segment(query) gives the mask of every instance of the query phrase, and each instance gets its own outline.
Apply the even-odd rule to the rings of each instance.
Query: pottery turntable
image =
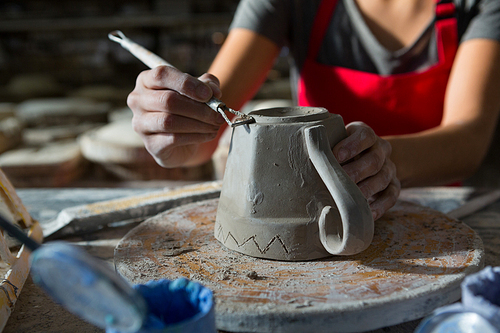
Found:
[[[144,283],[150,280],[185,277],[199,282],[214,291],[216,302],[216,323],[219,330],[234,332],[359,332],[393,325],[424,317],[436,308],[460,299],[460,284],[464,277],[479,270],[483,262],[482,242],[473,230],[461,222],[436,211],[413,204],[400,202],[374,224],[367,201],[333,156],[331,147],[345,136],[345,128],[341,118],[321,108],[292,107],[260,110],[248,113],[255,119],[253,123],[233,128],[231,146],[219,198],[192,203],[166,211],[144,222],[128,233],[115,248],[115,264],[118,272],[132,283]]]
[[[432,209],[401,201],[375,224],[374,238],[369,248],[358,255],[344,257],[334,256],[320,260],[291,262],[254,258],[228,249],[214,238],[214,229],[218,198],[177,207],[149,219],[129,232],[115,248],[115,263],[117,271],[132,283],[143,283],[152,279],[185,277],[202,283],[213,290],[216,298],[216,317],[218,329],[233,332],[332,332],[359,332],[397,324],[423,317],[438,307],[460,299],[460,283],[466,275],[476,272],[482,267],[483,257],[482,242],[475,232],[465,224]],[[252,238],[240,246],[256,246],[263,251],[283,245],[278,241],[257,245]]]

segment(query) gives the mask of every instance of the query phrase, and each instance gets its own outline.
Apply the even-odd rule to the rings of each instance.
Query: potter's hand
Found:
[[[197,164],[194,157],[200,144],[214,139],[221,125],[225,123],[223,117],[209,108],[205,103],[213,96],[220,99],[221,93],[218,80],[214,75],[206,74],[197,79],[174,68],[165,66],[161,66],[150,70],[144,71],[138,76],[135,88],[128,96],[127,104],[132,110],[134,115],[132,122],[133,128],[143,139],[146,148],[159,164],[165,167],[183,166]]]
[[[390,159],[392,148],[389,142],[377,136],[373,130],[365,124],[360,122],[353,122],[346,126],[347,134],[347,138],[338,143],[333,150],[334,155],[352,180],[357,184],[362,192],[369,202],[372,213],[375,220],[382,216],[385,212],[395,204],[400,192],[401,186],[399,181],[396,176],[396,168],[394,163]]]

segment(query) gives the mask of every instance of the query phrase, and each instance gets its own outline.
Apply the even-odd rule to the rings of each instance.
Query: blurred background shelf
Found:
[[[120,26],[120,29],[129,28],[170,28],[193,27],[199,26],[229,24],[232,18],[232,14],[193,14],[187,15],[185,14],[180,16],[164,15],[142,15],[131,17],[124,16],[104,17],[68,18],[46,19],[31,19],[9,20],[0,22],[0,34],[5,33],[39,32],[62,31],[88,29],[108,29],[113,30]]]

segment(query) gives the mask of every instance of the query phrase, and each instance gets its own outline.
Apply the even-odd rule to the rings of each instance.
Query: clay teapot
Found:
[[[332,152],[333,146],[346,137],[345,127],[341,116],[329,113],[325,108],[305,107],[286,107],[257,110],[248,114],[255,119],[254,123],[233,128],[230,149],[226,166],[216,219],[215,237],[228,248],[255,257],[282,260],[310,260],[335,255],[351,255],[361,252],[369,246],[373,238],[374,223],[368,203],[357,186],[348,176],[336,160]]]

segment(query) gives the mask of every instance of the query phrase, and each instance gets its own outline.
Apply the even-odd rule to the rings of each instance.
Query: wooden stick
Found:
[[[447,213],[451,217],[457,219],[461,219],[474,213],[484,208],[500,199],[500,190],[494,190],[471,200],[467,202],[463,205]]]

